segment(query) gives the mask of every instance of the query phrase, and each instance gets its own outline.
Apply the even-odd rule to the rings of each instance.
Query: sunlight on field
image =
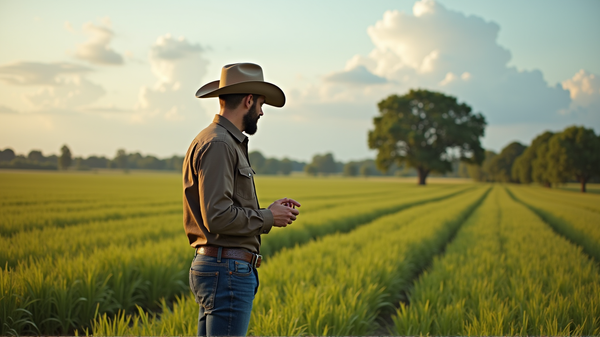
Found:
[[[600,330],[598,294],[598,267],[589,261],[600,259],[600,196],[537,187],[476,184],[459,179],[431,178],[427,186],[417,186],[415,178],[370,178],[257,176],[256,186],[262,208],[282,197],[296,198],[302,205],[297,222],[286,228],[275,228],[263,238],[264,266],[260,268],[261,284],[251,322],[251,333],[261,335],[333,334],[337,335],[387,333],[388,328],[396,334],[598,334]],[[182,227],[182,191],[180,174],[145,172],[54,173],[4,171],[0,173],[0,262],[3,267],[0,280],[0,318],[3,323],[0,334],[50,334],[139,335],[194,335],[198,308],[187,286],[189,264],[193,255]],[[479,286],[468,278],[482,271],[473,265],[516,273],[514,279],[497,279],[497,274],[489,274],[489,286],[481,291],[492,296],[479,304],[469,302],[470,294],[450,302],[438,301],[435,296],[455,297]],[[529,250],[518,245],[531,231],[544,232],[545,240],[564,253],[544,253],[550,261],[570,266],[564,270],[539,262],[531,272],[528,262],[538,259],[538,249]],[[543,281],[544,292],[554,294],[551,298],[538,296],[535,283],[523,288],[533,272],[558,281]],[[442,270],[461,260],[463,280]],[[570,311],[553,310],[571,296],[580,296]],[[504,324],[492,327],[486,320],[504,314]],[[425,267],[431,269],[417,280],[429,288],[410,290]],[[549,311],[533,312],[535,306],[547,307]],[[528,238],[532,247],[544,244]],[[395,325],[379,326],[394,319]]]

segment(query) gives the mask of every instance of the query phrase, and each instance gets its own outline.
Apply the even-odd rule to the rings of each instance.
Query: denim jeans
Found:
[[[199,305],[198,330],[198,336],[245,336],[248,328],[254,298],[258,288],[258,274],[255,268],[249,263],[241,260],[212,257],[203,255],[196,255],[190,269],[189,281],[190,287],[195,296],[195,300]]]

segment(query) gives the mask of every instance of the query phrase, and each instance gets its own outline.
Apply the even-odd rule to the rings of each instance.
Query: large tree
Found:
[[[493,160],[498,154],[490,150],[486,150],[482,164],[478,165],[479,164],[467,164],[467,171],[469,176],[476,181],[483,182],[489,182],[493,181],[492,176],[490,172],[490,167]]]
[[[600,137],[596,135],[593,129],[587,129],[583,127],[572,126],[555,135],[549,140],[547,157],[548,165],[548,174],[552,182],[558,183],[562,183],[574,178],[581,183],[581,192],[586,192],[586,184],[592,176],[600,175]]]
[[[500,182],[518,182],[518,180],[511,179],[511,175],[513,164],[518,157],[526,150],[526,146],[518,142],[512,142],[502,149],[500,153],[491,160],[489,169],[492,177],[493,181]]]
[[[547,131],[537,136],[528,148],[517,158],[515,160],[512,167],[512,179],[521,183],[528,184],[534,181],[533,176],[533,163],[536,159],[538,150],[542,144],[546,144],[553,135],[554,133]]]
[[[484,117],[480,114],[473,114],[471,107],[464,103],[458,103],[455,97],[449,96],[442,93],[425,90],[412,90],[403,96],[392,95],[378,103],[380,114],[374,118],[374,130],[369,131],[369,148],[378,150],[376,164],[380,170],[385,171],[395,162],[400,166],[403,162],[417,170],[419,177],[419,184],[424,185],[428,174],[433,171],[441,173],[451,171],[453,159],[458,159],[465,162],[480,165],[484,158],[484,151],[479,140],[484,134],[486,123]]]
[[[334,158],[332,153],[327,153],[322,155],[318,154],[314,155],[311,163],[304,167],[306,172],[311,175],[316,175],[317,173],[330,174],[337,172],[337,165]]]
[[[62,170],[67,170],[68,168],[72,163],[72,155],[70,150],[68,146],[67,145],[63,145],[61,149],[61,154],[58,161],[59,167]]]
[[[551,178],[549,174],[549,163],[547,159],[548,151],[548,142],[543,142],[537,147],[536,154],[536,158],[532,161],[531,168],[531,175],[532,181],[539,183],[546,187],[551,188]]]

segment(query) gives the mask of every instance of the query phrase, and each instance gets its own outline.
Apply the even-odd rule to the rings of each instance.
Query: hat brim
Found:
[[[196,93],[196,98],[201,98],[218,97],[219,95],[230,94],[256,94],[265,96],[265,103],[277,107],[282,107],[285,103],[285,96],[282,90],[275,85],[267,82],[259,81],[252,81],[242,82],[219,88],[220,81],[218,80],[209,83],[201,87]]]

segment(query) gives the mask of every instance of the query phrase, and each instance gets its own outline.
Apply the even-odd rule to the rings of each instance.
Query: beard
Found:
[[[243,120],[244,128],[244,132],[250,135],[252,135],[256,133],[257,129],[257,124],[258,120],[260,117],[256,110],[257,103],[256,99],[250,108],[249,108],[248,112],[244,115]]]

